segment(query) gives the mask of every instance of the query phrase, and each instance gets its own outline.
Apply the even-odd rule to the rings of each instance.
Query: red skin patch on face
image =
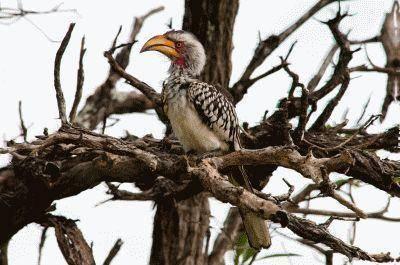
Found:
[[[184,57],[181,57],[177,59],[173,62],[179,66],[183,67],[185,65],[185,61]]]
[[[184,67],[185,65],[185,60],[183,56],[182,55],[183,51],[184,53],[184,46],[185,46],[183,42],[178,41],[178,42],[175,43],[175,48],[179,53],[180,55],[181,53],[181,57],[175,60],[174,63],[175,64],[181,67]]]

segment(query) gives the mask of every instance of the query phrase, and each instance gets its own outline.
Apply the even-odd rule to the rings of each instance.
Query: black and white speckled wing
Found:
[[[234,105],[231,102],[226,96],[215,87],[203,82],[197,81],[186,84],[188,100],[192,103],[203,122],[222,140],[228,143],[232,150],[236,150],[240,149],[240,144],[238,136],[239,124]]]

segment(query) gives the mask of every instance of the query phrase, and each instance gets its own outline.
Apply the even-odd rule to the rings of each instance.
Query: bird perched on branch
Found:
[[[164,111],[170,122],[175,135],[183,146],[185,152],[201,154],[209,152],[222,151],[232,151],[240,149],[239,132],[239,124],[234,105],[220,89],[197,79],[204,67],[206,59],[205,51],[202,45],[192,33],[173,30],[149,39],[144,45],[140,52],[151,51],[157,51],[165,55],[171,60],[170,75],[163,84],[162,100]],[[241,214],[250,245],[256,249],[269,247],[271,243],[269,233],[265,221],[254,213],[239,209]],[[242,166],[241,169],[241,179],[233,180],[244,186],[247,190],[253,191]]]

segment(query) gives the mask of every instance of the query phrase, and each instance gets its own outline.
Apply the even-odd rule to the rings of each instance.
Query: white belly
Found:
[[[220,140],[216,134],[205,124],[204,124],[194,108],[187,100],[185,93],[181,93],[168,100],[168,106],[167,115],[171,123],[171,125],[175,135],[181,143],[185,151],[187,152],[192,150],[201,153],[217,150],[228,150],[229,146],[225,142]]]

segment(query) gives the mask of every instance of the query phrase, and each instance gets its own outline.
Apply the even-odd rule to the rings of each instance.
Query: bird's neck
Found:
[[[170,75],[167,80],[169,82],[173,82],[186,83],[196,79],[196,76],[192,74],[190,70],[180,65],[178,65],[174,63],[172,63],[170,69],[169,68]]]

